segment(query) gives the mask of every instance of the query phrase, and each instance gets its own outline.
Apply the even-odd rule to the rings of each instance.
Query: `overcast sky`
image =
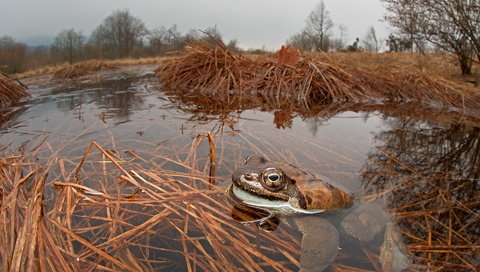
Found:
[[[289,36],[301,30],[305,24],[305,19],[314,7],[320,0],[189,0],[5,0],[0,0],[0,36],[9,35],[13,37],[18,41],[30,43],[54,37],[57,33],[64,29],[71,28],[82,31],[88,37],[92,30],[101,23],[103,19],[117,9],[128,9],[131,14],[141,19],[149,29],[177,24],[178,30],[184,33],[191,29],[203,29],[216,24],[226,41],[236,38],[242,48],[259,48],[264,46],[268,49],[275,49],[281,46]],[[379,0],[323,0],[334,23],[347,26],[349,43],[357,37],[363,38],[370,26],[374,26],[380,39],[386,37],[389,31],[387,24],[381,21],[384,10]],[[336,25],[333,34],[338,35],[338,29]]]

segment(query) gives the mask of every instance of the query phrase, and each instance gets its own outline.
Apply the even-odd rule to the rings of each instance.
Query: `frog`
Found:
[[[231,194],[243,205],[268,212],[269,216],[261,220],[262,224],[272,217],[297,215],[294,221],[302,236],[300,258],[300,271],[304,272],[311,271],[324,271],[335,259],[339,250],[339,231],[330,221],[319,215],[323,213],[346,212],[340,225],[342,233],[346,233],[353,238],[365,242],[369,241],[384,229],[386,222],[379,213],[383,212],[379,204],[374,204],[353,207],[356,201],[355,196],[339,185],[335,185],[320,178],[301,167],[283,161],[271,161],[259,155],[253,154],[246,158],[243,166],[236,169],[232,175],[232,184],[229,190]]]
[[[321,213],[327,210],[347,208],[352,206],[352,196],[339,188],[318,178],[314,175],[299,167],[291,164],[279,161],[270,161],[259,155],[250,155],[245,160],[244,166],[240,167],[232,174],[233,192],[238,198],[242,199],[245,204],[258,207],[268,207],[272,209],[276,209],[282,214],[304,213],[309,214]]]

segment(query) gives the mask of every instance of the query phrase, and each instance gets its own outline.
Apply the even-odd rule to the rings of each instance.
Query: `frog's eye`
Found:
[[[282,171],[278,169],[274,168],[266,168],[262,173],[262,186],[267,189],[271,191],[277,191],[282,189],[285,185],[285,179]]]

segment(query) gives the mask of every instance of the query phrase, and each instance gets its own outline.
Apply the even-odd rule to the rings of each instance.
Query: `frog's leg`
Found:
[[[394,217],[388,215],[379,203],[369,202],[361,205],[355,208],[342,220],[341,225],[344,232],[350,236],[362,242],[367,243],[371,242],[375,237],[383,231],[385,231],[383,244],[380,248],[380,256],[379,261],[383,271],[410,271],[411,259],[405,245],[401,239],[401,232],[395,222]]]
[[[371,242],[374,238],[376,236],[384,230],[387,220],[387,215],[381,205],[372,201],[367,203],[363,203],[357,207],[353,208],[342,220],[341,224],[341,230],[345,231],[345,233],[354,238],[360,241],[365,242]]]
[[[313,215],[310,216],[304,215],[295,219],[295,222],[303,234],[301,246],[300,269],[299,271],[305,272],[322,271],[330,265],[335,259],[338,253],[339,245],[339,234],[335,227],[327,220],[321,217]]]

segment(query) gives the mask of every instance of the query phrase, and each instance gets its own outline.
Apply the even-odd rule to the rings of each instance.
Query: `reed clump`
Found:
[[[238,53],[232,53],[221,43],[211,44],[203,42],[194,42],[189,45],[183,55],[166,62],[155,71],[164,88],[178,92],[197,93],[211,96],[224,101],[230,101],[238,97],[259,97],[263,103],[291,104],[306,108],[316,105],[340,102],[370,102],[375,101],[418,102],[430,105],[436,105],[459,108],[465,111],[476,111],[480,105],[480,95],[475,89],[455,82],[441,76],[419,71],[414,67],[397,65],[388,67],[371,62],[349,65],[345,58],[339,61],[321,55],[305,54],[291,58],[287,63],[281,59],[279,51],[276,58],[248,58]]]
[[[7,74],[0,73],[0,107],[2,107],[10,104],[13,102],[17,101],[22,98],[29,96],[26,86],[15,80],[6,75]]]
[[[218,98],[222,100],[229,100],[229,91],[234,90],[241,92],[250,88],[252,81],[255,77],[255,69],[257,68],[254,62],[241,55],[232,53],[223,44],[218,43],[214,46],[206,42],[196,42],[187,46],[185,53],[182,57],[168,60],[165,65],[161,65],[155,72],[160,77],[162,82],[169,85],[173,90],[192,90],[203,94],[214,95],[219,95]]]
[[[102,61],[98,61],[88,61],[70,65],[65,66],[59,69],[53,74],[53,78],[59,80],[81,78],[79,77],[87,76],[99,71],[104,70],[114,69],[116,67],[113,65]]]
[[[268,97],[270,100],[290,102],[295,105],[300,105],[306,107],[316,104],[326,104],[334,102],[355,101],[360,101],[376,95],[366,88],[358,80],[339,66],[334,65],[314,59],[302,58],[294,65],[285,65],[271,60],[260,64],[258,70],[256,79],[253,88],[257,90],[259,96]]]
[[[230,52],[222,43],[216,43],[213,47],[210,43],[202,42],[193,42],[187,48],[185,54],[178,58],[170,60],[156,70],[157,75],[165,86],[172,90],[197,92],[213,96],[222,100],[232,100],[236,96],[240,95],[244,97],[260,97],[267,101],[274,103],[283,103],[287,101],[296,104],[306,106],[310,105],[312,101],[322,103],[337,101],[356,100],[363,97],[369,92],[362,87],[356,79],[339,67],[313,59],[303,58],[292,63],[285,63],[270,59],[254,60],[247,58],[240,54]],[[340,90],[349,90],[344,93]]]

